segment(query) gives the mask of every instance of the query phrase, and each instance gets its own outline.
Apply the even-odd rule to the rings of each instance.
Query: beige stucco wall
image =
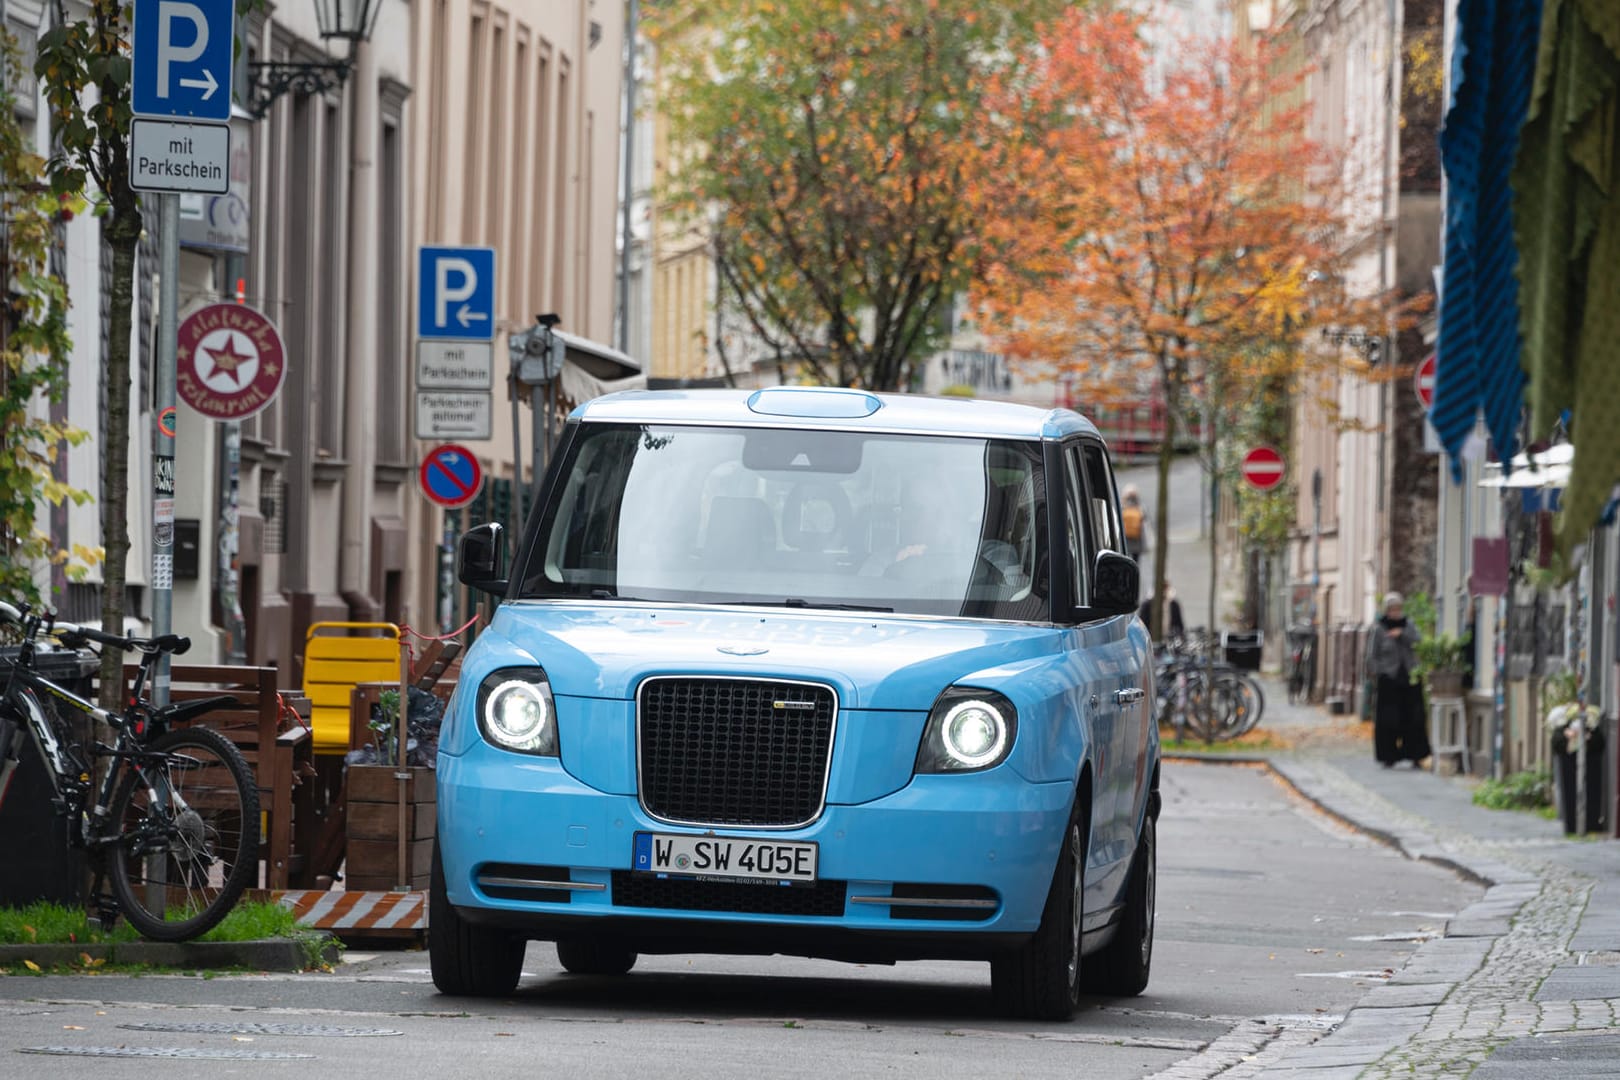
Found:
[[[504,380],[508,367],[507,334],[531,327],[536,314],[557,313],[564,331],[609,344],[613,330],[618,165],[621,119],[623,8],[590,0],[522,0],[502,5],[473,0],[427,0],[412,5],[409,19],[415,82],[409,204],[413,243],[406,270],[408,296],[416,296],[416,244],[477,245],[495,248],[497,267],[492,439],[469,444],[491,477],[513,476],[512,411]],[[423,630],[440,624],[435,602],[444,515],[418,492],[412,476],[406,510],[410,527],[412,622]],[[530,483],[532,413],[525,403],[519,414],[524,483]],[[414,369],[415,334],[401,362]],[[413,440],[414,461],[435,444]]]

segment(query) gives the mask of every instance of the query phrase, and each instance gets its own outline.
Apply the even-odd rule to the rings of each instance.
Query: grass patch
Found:
[[[86,912],[47,902],[38,902],[19,909],[0,909],[0,944],[95,944],[139,941],[141,936],[122,919],[108,932],[92,924]],[[206,941],[248,941],[299,936],[294,913],[283,905],[272,903],[244,902],[237,905],[220,923],[197,940]]]
[[[1491,809],[1531,811],[1549,819],[1557,817],[1553,798],[1550,774],[1545,771],[1521,771],[1507,776],[1501,780],[1485,779],[1475,790],[1472,797],[1473,804]]]
[[[22,908],[0,908],[0,944],[66,944],[95,945],[128,943],[143,940],[137,931],[122,919],[108,932],[91,922],[86,912],[47,902],[38,902]],[[279,904],[245,901],[238,904],[217,926],[195,940],[206,942],[236,942],[284,939],[300,944],[305,968],[328,968],[322,949],[330,944],[327,936],[298,926],[293,911]],[[177,972],[194,973],[208,979],[223,971],[197,971],[121,962],[111,963],[91,959],[85,953],[76,964],[57,965],[56,970],[131,973]],[[21,963],[9,969],[20,974]]]

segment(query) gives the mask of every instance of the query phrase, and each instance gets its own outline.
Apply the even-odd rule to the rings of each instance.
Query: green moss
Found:
[[[1492,809],[1526,810],[1538,812],[1546,817],[1555,817],[1550,774],[1545,771],[1523,771],[1511,774],[1501,780],[1487,779],[1473,792],[1473,802],[1477,805]]]

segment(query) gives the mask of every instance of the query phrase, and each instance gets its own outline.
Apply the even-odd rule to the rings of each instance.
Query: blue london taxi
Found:
[[[459,579],[500,599],[490,624],[467,653],[441,732],[429,934],[433,980],[445,994],[502,995],[516,988],[527,940],[553,940],[566,971],[627,974],[641,953],[789,954],[868,962],[954,957],[989,961],[994,997],[1010,1015],[1068,1019],[1083,993],[1139,994],[1148,982],[1154,928],[1159,759],[1149,636],[1137,616],[1139,569],[1126,555],[1110,455],[1094,427],[1076,412],[981,401],[782,386],[755,391],[632,391],[594,399],[571,414],[511,560],[500,524],[475,527],[458,544]]]

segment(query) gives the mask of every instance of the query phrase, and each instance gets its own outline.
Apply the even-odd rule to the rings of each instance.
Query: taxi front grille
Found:
[[[838,703],[832,689],[818,683],[712,678],[658,678],[646,680],[638,694],[638,745],[641,803],[650,815],[667,822],[709,826],[786,828],[807,824],[821,815]]]

